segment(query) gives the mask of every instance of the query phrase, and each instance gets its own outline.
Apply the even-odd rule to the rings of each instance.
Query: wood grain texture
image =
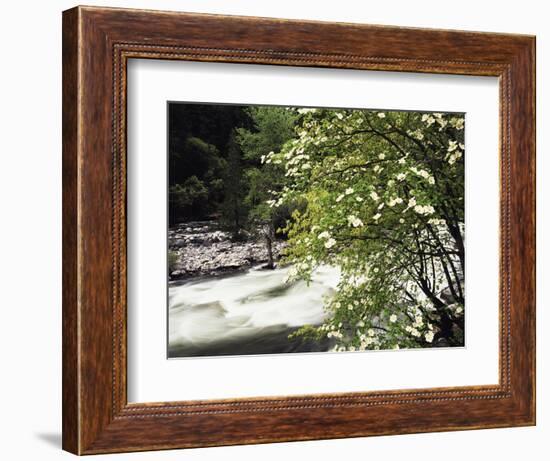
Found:
[[[313,439],[529,425],[535,423],[535,81],[535,38],[526,36],[329,23],[85,7],[78,7],[63,14],[63,446],[69,452],[82,454]],[[164,59],[402,71],[496,76],[500,78],[501,239],[500,308],[500,380],[499,385],[401,391],[140,404],[127,404],[126,391],[126,62],[131,58]]]
[[[78,252],[77,245],[78,211],[77,194],[78,180],[78,106],[78,10],[71,10],[63,16],[62,74],[63,97],[62,134],[62,191],[62,220],[62,267],[63,290],[62,297],[62,391],[63,411],[62,426],[63,448],[74,453],[79,451],[79,432],[80,428],[78,407],[79,393],[78,371],[79,367],[78,354]]]

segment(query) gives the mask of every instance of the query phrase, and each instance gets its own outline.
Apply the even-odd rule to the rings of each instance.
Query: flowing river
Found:
[[[308,285],[302,281],[286,283],[289,267],[270,270],[253,268],[244,273],[219,277],[213,277],[181,282],[171,282],[169,289],[169,358],[181,357],[303,352],[318,352],[328,350],[331,345],[329,339],[318,342],[301,338],[288,339],[288,335],[303,325],[320,325],[327,316],[323,308],[324,297],[332,294],[339,280],[338,270],[330,267],[319,268],[314,274],[313,281]]]

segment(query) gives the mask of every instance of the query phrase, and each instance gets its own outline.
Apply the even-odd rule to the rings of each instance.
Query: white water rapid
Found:
[[[299,352],[328,350],[328,341],[319,343],[302,339],[288,340],[288,334],[304,325],[320,325],[326,316],[323,309],[324,297],[332,293],[339,280],[338,269],[327,267],[320,268],[314,273],[313,280],[309,285],[302,281],[286,283],[289,267],[271,270],[254,268],[244,273],[215,278],[208,278],[171,285],[169,289],[169,356],[174,357]]]

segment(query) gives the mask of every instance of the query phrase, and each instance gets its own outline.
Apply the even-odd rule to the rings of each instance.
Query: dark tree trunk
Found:
[[[234,221],[233,236],[233,240],[238,240],[240,236],[241,227],[240,223],[239,214],[239,209],[238,207],[239,205],[236,201],[234,204]]]
[[[437,311],[438,319],[433,321],[438,325],[439,329],[436,339],[444,339],[450,346],[458,345],[453,331],[453,325],[456,325],[464,331],[464,325],[456,321],[454,321],[446,310],[447,307],[445,303],[440,300],[430,289],[425,279],[419,279],[419,285],[424,293],[432,302]]]
[[[453,327],[453,323],[448,314],[440,311],[440,318],[438,324],[440,330],[436,336],[436,340],[440,338],[445,340],[449,346],[455,345],[455,341],[452,328]]]
[[[266,236],[266,244],[268,259],[266,266],[266,268],[270,269],[274,269],[273,251],[272,246],[272,237],[270,236]]]

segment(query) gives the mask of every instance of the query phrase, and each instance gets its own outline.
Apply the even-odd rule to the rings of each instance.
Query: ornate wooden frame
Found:
[[[79,7],[63,12],[63,449],[82,454],[283,441],[530,425],[535,424],[535,38],[530,36],[400,28],[379,26],[86,7]],[[137,404],[126,402],[126,224],[125,219],[126,63],[131,58],[207,61],[498,76],[500,81],[501,238],[500,245],[500,380],[497,386],[459,387],[402,391]]]

